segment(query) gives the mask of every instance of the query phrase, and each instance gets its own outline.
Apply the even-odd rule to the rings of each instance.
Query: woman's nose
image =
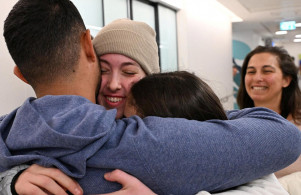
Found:
[[[107,87],[112,91],[115,91],[121,89],[121,86],[120,79],[115,77],[112,77],[108,83]]]
[[[260,73],[256,73],[255,76],[255,80],[258,81],[262,81],[263,79],[263,75]]]

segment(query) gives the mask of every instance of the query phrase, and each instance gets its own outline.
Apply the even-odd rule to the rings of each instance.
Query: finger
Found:
[[[104,176],[106,180],[113,182],[117,182],[123,185],[123,186],[127,184],[128,183],[138,182],[138,180],[136,178],[129,174],[125,172],[118,169],[117,169],[113,171],[105,174]]]
[[[45,191],[40,188],[34,185],[33,184],[28,182],[29,183],[23,183],[25,184],[18,185],[18,183],[15,184],[15,189],[18,195],[46,195],[49,193],[43,192]]]
[[[43,191],[43,190],[36,186],[29,186],[25,188],[25,186],[23,186],[23,191],[19,192],[18,193],[17,191],[18,195],[47,195],[49,194]]]
[[[74,180],[68,176],[58,169],[54,168],[48,168],[42,167],[38,165],[33,165],[28,169],[31,169],[32,172],[43,175],[47,177],[49,177],[60,185],[61,187],[75,195],[82,195],[83,193],[83,191],[79,184]],[[57,186],[53,186],[51,187],[55,187]]]
[[[147,195],[156,195],[152,190],[145,185],[139,180],[133,176],[127,173],[117,169],[111,172],[105,174],[104,176],[106,180],[114,182],[118,182],[118,183],[122,184],[123,188],[120,190],[119,191],[106,194],[107,195],[142,195],[140,194]]]
[[[43,194],[47,192],[51,193],[52,194],[63,195],[67,195],[67,194],[63,188],[51,178],[47,176],[44,175],[27,172],[26,171],[20,175],[15,185],[16,192],[19,194],[25,191],[26,193],[33,194],[38,193],[36,194]],[[24,190],[26,185],[27,187],[28,185],[27,190]],[[41,193],[41,191],[44,191],[44,193]]]

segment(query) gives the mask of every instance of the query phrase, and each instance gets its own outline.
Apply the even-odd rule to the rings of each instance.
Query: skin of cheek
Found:
[[[132,79],[127,78],[123,78],[122,83],[122,87],[124,90],[124,91],[126,98],[127,96],[130,92],[132,86],[141,79],[145,77],[145,75],[141,75],[137,77]],[[103,77],[102,76],[102,81],[97,100],[97,103],[106,107],[106,104],[104,98],[102,94],[102,92],[107,84],[107,78]],[[124,104],[118,107],[117,109],[117,113],[116,118],[120,118],[123,117],[125,109],[126,104],[124,102]]]
[[[124,85],[125,91],[126,95],[125,93],[126,98],[127,98],[133,85],[139,81],[139,80],[143,78],[143,76],[139,76],[139,77],[134,79],[130,81],[128,82],[130,83],[124,82],[125,83],[123,84],[127,83],[126,86]],[[125,109],[126,105],[126,103],[124,103],[121,107],[117,108],[117,118],[121,118],[124,114]]]
[[[257,101],[265,101],[274,102],[277,104],[278,104],[281,98],[281,95],[283,90],[282,86],[282,82],[283,78],[281,73],[281,75],[277,74],[273,74],[269,75],[266,75],[262,76],[262,82],[267,86],[269,91],[258,96],[258,94],[252,92],[251,87],[251,85],[256,83],[257,82],[255,78],[251,76],[246,76],[245,79],[246,90],[247,92],[256,104]]]

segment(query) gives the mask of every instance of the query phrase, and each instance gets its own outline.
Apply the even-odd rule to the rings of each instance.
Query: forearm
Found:
[[[301,135],[297,128],[277,114],[264,109],[240,111],[230,116],[234,120],[225,121],[216,121],[204,126],[200,129],[200,124],[196,127],[184,121],[176,127],[185,132],[189,131],[194,132],[183,134],[177,131],[171,132],[179,135],[170,136],[167,138],[175,141],[171,142],[157,140],[152,144],[145,144],[145,148],[140,147],[143,159],[147,159],[151,155],[155,155],[155,161],[149,162],[150,174],[159,173],[151,176],[157,179],[156,184],[170,182],[166,185],[181,186],[183,192],[195,193],[194,189],[206,190],[211,192],[218,191],[242,184],[263,176],[274,172],[286,166],[295,161],[300,154],[301,148]],[[161,125],[148,124],[154,128],[166,129],[167,127],[174,128],[166,122],[166,126]],[[158,148],[157,152],[152,151],[154,147]],[[169,189],[173,186],[161,186]],[[177,193],[181,189],[174,189]],[[173,147],[173,151],[168,149]],[[165,155],[156,155],[160,153]],[[150,150],[149,154],[146,150]]]
[[[182,119],[173,119],[153,117],[147,117],[142,120],[136,117],[119,121],[116,124],[101,126],[100,141],[93,142],[89,146],[95,146],[93,151],[88,152],[90,147],[86,147],[78,153],[73,153],[69,157],[65,155],[59,160],[65,160],[72,163],[72,169],[76,167],[83,168],[84,177],[81,181],[82,187],[92,193],[101,192],[109,192],[118,187],[109,183],[102,185],[105,181],[99,177],[106,172],[116,168],[126,171],[139,179],[156,193],[161,194],[194,194],[201,190],[218,191],[237,186],[278,170],[293,162],[300,154],[301,137],[300,132],[296,127],[276,113],[263,109],[250,109],[230,114],[230,121],[214,120],[202,122]],[[87,164],[88,168],[86,173],[85,166],[78,166],[85,161],[85,157],[89,157]],[[62,167],[67,163],[62,163],[57,165],[66,171],[68,167]],[[72,139],[78,138],[82,133],[78,135],[73,135]],[[65,133],[60,140],[66,140]],[[95,183],[94,188],[90,186],[91,182]],[[78,158],[82,161],[73,161]],[[82,148],[79,144],[77,150]],[[66,154],[71,154],[68,149]],[[103,167],[109,167],[108,171]],[[52,133],[46,130],[45,133]],[[42,136],[47,138],[50,136]]]

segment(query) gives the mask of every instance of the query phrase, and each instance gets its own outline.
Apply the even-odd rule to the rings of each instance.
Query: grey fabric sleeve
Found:
[[[4,172],[0,173],[0,194],[3,195],[12,195],[10,185],[14,176],[20,171],[29,167],[28,165],[18,165],[20,166],[16,166],[11,169],[8,170]]]

